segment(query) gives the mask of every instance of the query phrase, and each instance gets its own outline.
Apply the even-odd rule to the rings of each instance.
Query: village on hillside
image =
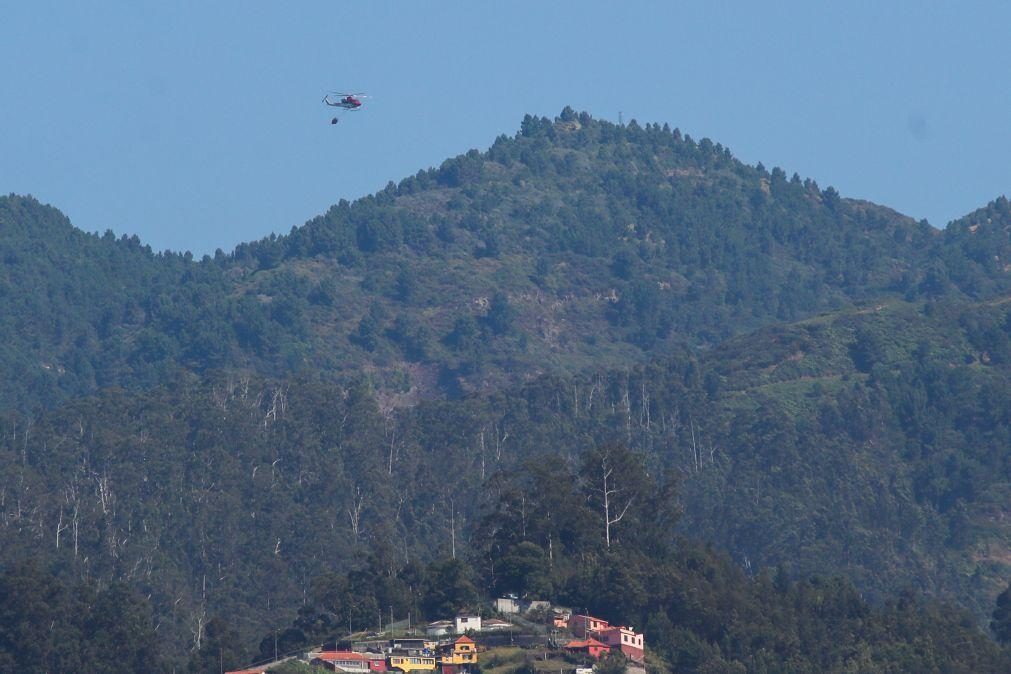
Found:
[[[591,674],[605,661],[616,671],[624,670],[628,674],[645,674],[645,652],[643,635],[630,626],[614,625],[603,619],[552,605],[547,601],[529,600],[510,596],[496,599],[483,616],[477,612],[459,615],[420,626],[411,626],[409,622],[387,626],[387,631],[362,633],[324,644],[319,648],[286,656],[258,666],[224,674],[283,674],[302,672],[342,672],[346,674],[371,674],[377,672],[396,674],[533,674],[552,672],[560,674]]]

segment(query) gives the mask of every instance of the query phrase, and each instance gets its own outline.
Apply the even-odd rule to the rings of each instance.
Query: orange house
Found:
[[[471,665],[477,663],[477,656],[476,643],[470,638],[465,635],[456,639],[451,646],[443,647],[440,652],[439,662],[443,665]]]

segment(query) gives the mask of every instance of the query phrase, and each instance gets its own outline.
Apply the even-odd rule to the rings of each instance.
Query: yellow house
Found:
[[[392,655],[388,658],[390,667],[406,673],[417,671],[432,671],[436,669],[436,660],[434,657],[403,655]]]
[[[460,636],[452,645],[451,650],[447,648],[441,656],[440,663],[444,665],[472,665],[477,663],[477,654],[475,641],[466,636]]]

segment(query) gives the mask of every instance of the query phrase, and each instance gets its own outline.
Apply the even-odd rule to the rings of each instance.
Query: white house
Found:
[[[517,614],[521,612],[521,606],[518,599],[511,597],[503,597],[495,600],[494,605],[496,611],[505,614]]]
[[[486,631],[504,630],[514,628],[511,623],[501,620],[493,618],[488,618],[483,620],[482,629]]]
[[[479,631],[482,629],[482,624],[481,617],[476,615],[460,615],[455,618],[455,632],[458,634],[465,634],[468,630]]]
[[[539,600],[533,600],[519,599],[514,596],[508,596],[497,598],[494,603],[494,607],[496,611],[504,614],[522,614],[534,610],[542,609],[547,610],[551,608],[550,602]]]
[[[427,636],[432,637],[444,636],[450,634],[454,628],[454,622],[447,620],[439,620],[431,623],[427,625],[425,632]]]

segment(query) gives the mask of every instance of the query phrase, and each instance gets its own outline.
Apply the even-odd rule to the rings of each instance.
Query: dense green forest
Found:
[[[196,373],[227,367],[274,377],[301,370],[324,371],[338,380],[369,370],[380,393],[399,405],[423,396],[489,390],[539,374],[622,367],[675,353],[683,344],[712,345],[765,324],[793,320],[876,296],[934,297],[951,294],[981,300],[1007,292],[1011,210],[1004,198],[939,232],[883,207],[851,199],[780,170],[742,164],[722,145],[658,125],[615,125],[566,110],[555,120],[527,117],[516,137],[501,136],[486,152],[471,151],[353,203],[343,201],[302,227],[196,261],[187,254],[154,253],[135,238],[89,235],[76,230],[58,211],[25,197],[0,197],[0,297],[8,309],[0,318],[0,367],[19,374],[2,393],[0,405],[30,409],[109,386],[147,387],[181,368]]]
[[[210,617],[226,616],[232,628],[254,642],[264,625],[279,625],[311,591],[313,578],[330,570],[354,568],[381,544],[394,546],[398,560],[423,563],[448,555],[454,535],[461,554],[476,554],[491,486],[532,461],[559,467],[578,464],[591,448],[613,442],[637,452],[652,474],[677,476],[676,486],[655,495],[684,511],[675,529],[690,540],[710,540],[750,574],[773,567],[790,579],[841,574],[873,601],[884,601],[906,586],[963,605],[985,621],[1007,579],[1008,524],[1001,516],[1008,502],[1011,401],[1011,321],[1004,303],[911,304],[897,301],[759,331],[702,354],[590,377],[547,377],[496,393],[384,411],[365,380],[346,388],[311,377],[274,382],[222,375],[204,380],[184,378],[141,395],[116,390],[29,418],[14,414],[3,422],[0,469],[6,561],[42,556],[104,582],[126,579],[151,598],[165,631],[184,642]],[[559,500],[542,508],[554,512],[570,499],[555,487]],[[531,501],[547,490],[542,484],[521,495]],[[575,527],[560,523],[557,542]]]
[[[0,574],[0,671],[24,673],[87,672],[102,674],[169,671],[169,660],[160,639],[149,601],[126,582],[99,584],[90,579],[72,581],[59,577],[29,561],[4,566]]]
[[[293,231],[195,261],[189,254],[154,253],[135,238],[84,234],[54,209],[25,196],[0,197],[0,364],[9,381],[0,394],[0,594],[0,665],[0,669],[104,671],[93,660],[61,661],[60,641],[157,643],[144,659],[213,672],[226,652],[234,664],[250,661],[267,632],[286,629],[291,643],[330,636],[336,619],[372,620],[372,603],[435,618],[459,600],[435,595],[460,581],[466,601],[504,590],[542,594],[643,624],[661,666],[690,671],[999,671],[1000,650],[985,632],[1011,573],[1011,292],[1011,205],[1002,197],[941,231],[781,171],[743,165],[718,144],[657,125],[615,125],[566,110],[555,120],[526,117],[519,132],[351,204],[345,201]],[[599,531],[590,472],[604,450],[615,453],[636,498],[612,537]],[[128,617],[103,623],[97,611],[108,600]],[[602,581],[626,591],[591,597]],[[133,633],[109,637],[124,619]]]

